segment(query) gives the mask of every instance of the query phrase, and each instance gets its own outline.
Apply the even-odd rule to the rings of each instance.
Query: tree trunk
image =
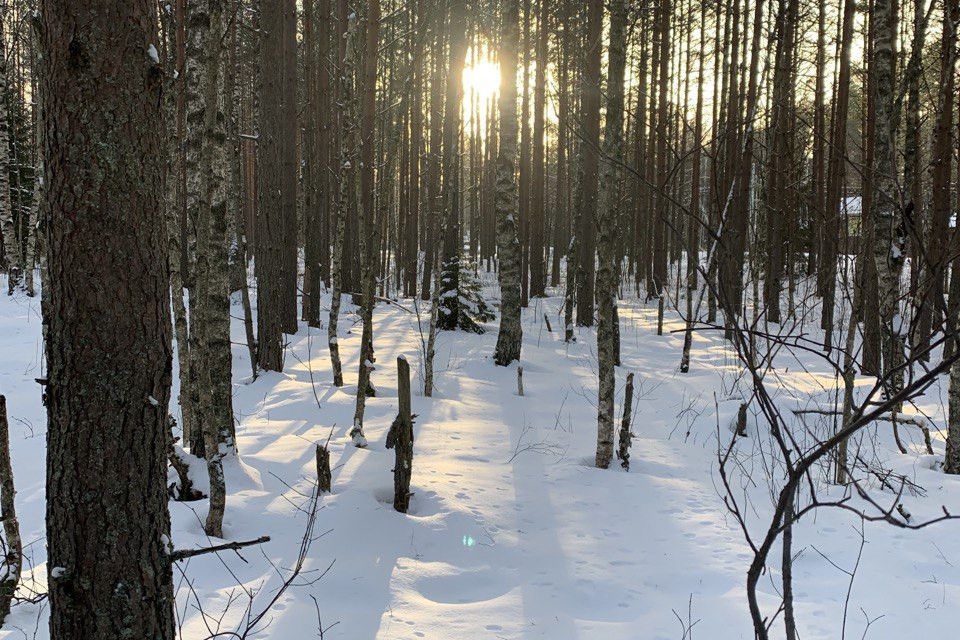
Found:
[[[598,213],[598,267],[596,283],[598,375],[598,432],[596,466],[607,469],[613,456],[615,388],[616,384],[615,314],[617,289],[615,264],[620,172],[619,165],[622,161],[623,151],[624,76],[626,64],[626,25],[627,11],[624,0],[612,0],[610,4],[610,19],[606,121],[603,143],[604,160],[602,170],[601,200]],[[594,26],[594,21],[603,22],[603,3],[598,1],[588,9],[588,30]]]
[[[9,426],[8,422],[5,396],[0,395],[0,519],[3,523],[4,537],[4,574],[0,582],[0,624],[10,612],[10,607],[21,578],[23,559],[23,549],[15,507],[15,494],[13,473],[10,456]]]
[[[399,406],[397,417],[391,426],[387,437],[386,448],[395,448],[394,485],[394,507],[396,511],[404,513],[408,511],[411,494],[410,489],[414,440],[413,425],[413,417],[411,413],[411,394],[409,365],[404,356],[397,357],[398,395]]]
[[[881,350],[882,362],[881,375],[892,374],[892,389],[887,389],[888,394],[899,386],[900,375],[893,373],[902,360],[902,343],[899,308],[899,281],[904,259],[904,239],[900,212],[896,200],[896,170],[894,104],[895,80],[894,74],[895,54],[894,50],[895,32],[892,0],[875,0],[873,18],[876,22],[874,27],[875,39],[874,55],[876,110],[875,152],[876,158],[873,205],[874,209],[875,246],[874,257],[877,269],[881,328]]]
[[[546,70],[548,58],[548,45],[550,0],[539,0],[539,15],[538,38],[536,48],[536,66],[534,84],[534,118],[531,180],[529,262],[530,279],[529,292],[530,297],[541,297],[545,296],[546,278],[544,255],[546,207],[545,113],[546,99]]]
[[[142,0],[105,5],[98,0],[42,0],[41,9],[44,36],[43,119],[46,144],[46,209],[50,216],[48,252],[50,283],[47,407],[47,533],[51,637],[108,640],[123,638],[173,639],[175,631],[166,485],[167,413],[171,381],[171,343],[166,238],[163,216],[163,158],[162,67],[151,54],[158,46],[156,3]]]
[[[6,45],[0,48],[0,96],[4,96],[0,101],[0,236],[3,242],[4,256],[8,277],[8,295],[12,295],[19,281],[20,271],[19,249],[10,191],[10,181],[11,163],[9,141],[10,131],[7,108],[8,81],[6,51]],[[6,6],[0,12],[0,39],[5,40]]]
[[[580,178],[577,193],[577,211],[579,226],[577,231],[578,259],[579,263],[576,294],[577,308],[577,325],[582,326],[594,326],[595,279],[596,269],[595,259],[597,228],[596,229],[599,183],[599,165],[601,80],[602,38],[603,25],[602,15],[603,3],[598,0],[591,0],[587,7],[586,38],[586,48],[583,54],[583,70],[581,78],[581,137],[579,167]]]
[[[380,10],[379,0],[367,0],[366,41],[364,57],[360,135],[361,154],[360,177],[360,212],[359,221],[362,279],[361,314],[362,328],[358,382],[353,426],[350,434],[356,446],[365,447],[367,443],[363,433],[363,419],[366,397],[374,394],[370,378],[375,362],[373,346],[373,312],[375,304],[375,272],[379,239],[374,197],[377,57]]]
[[[295,125],[288,124],[289,119],[296,120],[295,111],[287,86],[289,82],[286,56],[289,14],[295,9],[293,0],[275,0],[261,4],[260,82],[261,122],[259,142],[259,191],[260,203],[255,247],[256,255],[255,263],[257,280],[258,362],[260,368],[270,371],[281,371],[283,364],[283,331],[289,328],[290,287],[296,287],[290,273],[290,216],[294,216],[294,237],[295,233],[295,192],[290,196],[291,182],[295,190],[295,166],[290,164],[290,154],[296,151]]]
[[[442,177],[443,223],[442,263],[439,283],[441,290],[439,301],[438,329],[453,330],[459,325],[461,311],[459,302],[460,280],[460,258],[462,238],[459,220],[460,214],[459,141],[460,136],[461,102],[463,90],[462,79],[467,47],[466,28],[466,5],[464,0],[451,0],[450,8],[448,68],[444,111]]]
[[[505,366],[520,358],[522,337],[520,300],[521,296],[520,271],[520,248],[517,230],[518,208],[518,197],[516,171],[517,149],[517,102],[516,88],[519,30],[519,0],[508,0],[502,17],[500,51],[501,90],[499,96],[499,117],[500,121],[495,202],[498,232],[497,245],[500,262],[499,278],[501,289],[501,319],[494,359],[497,365]]]
[[[230,332],[230,311],[225,182],[226,139],[223,97],[224,44],[229,16],[222,0],[209,0],[192,5],[191,11],[205,15],[191,17],[191,26],[204,25],[200,39],[202,56],[200,105],[189,105],[191,112],[200,112],[189,125],[200,126],[199,201],[195,219],[196,237],[195,299],[191,301],[196,348],[192,352],[198,401],[196,408],[210,482],[210,510],[204,527],[207,535],[221,537],[226,495],[222,465],[222,457],[233,449],[232,374]]]
[[[338,332],[338,323],[343,291],[345,269],[343,263],[345,236],[345,222],[353,202],[350,191],[353,187],[353,166],[355,150],[356,124],[356,99],[354,87],[356,14],[347,15],[347,0],[340,0],[338,7],[340,27],[339,42],[339,85],[338,96],[341,107],[339,118],[340,155],[338,180],[339,193],[335,216],[333,253],[331,269],[332,290],[328,324],[328,344],[335,387],[343,387],[342,365],[339,353]]]

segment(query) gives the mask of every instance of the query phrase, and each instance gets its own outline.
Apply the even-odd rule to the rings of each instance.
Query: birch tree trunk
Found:
[[[185,61],[183,57],[185,43],[180,36],[184,32],[183,25],[185,18],[182,8],[179,4],[174,12],[163,12],[160,17],[169,22],[166,31],[168,35],[165,98],[165,115],[168,119],[166,152],[167,156],[165,182],[166,225],[168,236],[168,258],[173,316],[173,325],[179,371],[179,402],[181,412],[180,423],[185,447],[189,444],[194,427],[193,407],[190,378],[190,344],[186,305],[184,301],[185,284],[184,279],[183,249],[181,239],[183,232],[181,216],[184,193],[181,177],[184,168],[179,115],[180,102],[179,97],[183,94],[185,73],[181,68]]]
[[[228,15],[224,0],[208,0],[193,6],[194,11],[206,10],[206,27],[203,35],[202,96],[202,127],[200,161],[200,199],[196,221],[196,237],[195,300],[190,303],[196,310],[193,331],[197,334],[196,379],[204,450],[210,482],[210,507],[204,528],[207,535],[221,537],[226,495],[222,458],[233,450],[232,367],[230,336],[230,310],[226,210],[226,139],[223,86],[224,54]],[[197,25],[200,20],[191,20],[191,25]]]
[[[345,223],[352,201],[350,191],[353,184],[353,158],[355,151],[356,124],[355,117],[356,101],[354,87],[355,65],[354,56],[356,21],[355,13],[348,16],[346,0],[340,0],[338,7],[341,25],[338,72],[340,77],[338,95],[341,108],[339,116],[340,157],[339,172],[339,192],[335,214],[333,255],[331,266],[332,289],[328,325],[328,344],[335,386],[343,387],[342,364],[339,353],[338,324],[343,288],[343,264]]]
[[[623,148],[624,77],[626,62],[626,6],[623,0],[610,0],[610,15],[606,123],[603,144],[604,155],[600,205],[598,213],[598,268],[596,281],[598,374],[598,430],[596,466],[607,469],[613,456],[614,436],[614,415],[616,376],[615,366],[617,361],[615,337],[617,283],[616,278],[616,231],[619,212],[619,165],[622,161]],[[595,22],[603,23],[603,3],[598,1],[588,9],[588,31],[596,28]],[[602,46],[598,39],[596,47]]]
[[[519,0],[509,0],[504,7],[501,26],[500,56],[501,90],[499,96],[499,142],[495,202],[497,221],[497,248],[500,260],[499,278],[501,290],[501,317],[494,360],[497,365],[505,366],[520,358],[522,341],[521,311],[520,306],[521,291],[520,276],[520,248],[517,229],[518,207],[518,189],[516,173],[517,149],[517,78],[519,31]]]
[[[904,259],[905,240],[896,198],[895,122],[893,116],[895,84],[895,23],[891,0],[875,0],[873,12],[875,40],[874,46],[876,115],[875,146],[876,160],[873,197],[875,237],[874,259],[877,267],[881,333],[881,375],[892,374],[892,389],[888,389],[888,394],[899,386],[902,376],[894,372],[902,360],[902,341],[899,308],[899,281]]]
[[[363,420],[366,398],[375,394],[370,378],[374,368],[373,329],[373,312],[375,304],[375,274],[379,244],[379,236],[374,197],[375,159],[377,55],[380,13],[379,0],[367,0],[366,43],[364,53],[360,140],[361,148],[360,187],[360,215],[361,283],[362,287],[361,308],[362,332],[357,392],[353,425],[350,435],[356,447],[365,447],[367,442],[363,432]]]
[[[0,395],[0,519],[3,523],[4,537],[4,573],[0,580],[0,624],[10,612],[10,608],[21,578],[23,559],[23,548],[15,506],[15,494],[13,472],[10,457],[10,440],[5,396]]]

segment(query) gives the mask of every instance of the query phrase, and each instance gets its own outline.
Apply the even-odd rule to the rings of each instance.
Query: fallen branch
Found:
[[[923,432],[925,444],[928,454],[934,454],[929,426],[926,421],[920,420],[911,416],[904,416],[899,414],[895,417],[889,416],[879,416],[874,419],[880,421],[889,422],[895,425],[904,424],[915,426]],[[843,415],[839,410],[819,409],[795,409],[791,411],[795,416],[810,415],[837,416]]]
[[[244,541],[236,541],[204,548],[196,549],[175,550],[170,553],[171,562],[177,562],[189,558],[210,553],[216,553],[222,551],[236,551],[243,548],[265,543],[271,540],[270,536],[262,536],[254,540]]]

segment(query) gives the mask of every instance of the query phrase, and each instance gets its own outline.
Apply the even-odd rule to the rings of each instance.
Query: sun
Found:
[[[474,95],[482,101],[489,99],[497,94],[500,84],[500,72],[499,65],[492,62],[478,62],[465,68],[463,72],[463,88],[466,95]]]

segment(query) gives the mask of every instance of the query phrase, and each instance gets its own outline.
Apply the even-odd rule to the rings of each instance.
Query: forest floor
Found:
[[[241,321],[234,320],[234,399],[240,456],[227,464],[228,499],[224,530],[231,541],[271,536],[261,547],[194,558],[175,572],[181,638],[196,640],[244,628],[248,619],[267,609],[247,638],[298,639],[505,638],[686,640],[695,637],[716,640],[753,638],[743,584],[752,553],[737,522],[724,507],[717,471],[718,436],[726,445],[741,400],[740,365],[720,333],[696,333],[690,374],[678,373],[683,336],[678,315],[668,311],[663,336],[656,336],[656,302],[621,301],[622,365],[617,371],[618,415],[627,371],[636,374],[631,468],[593,469],[596,434],[596,343],[594,330],[578,329],[576,344],[563,343],[560,297],[532,301],[523,318],[523,397],[517,394],[517,367],[494,367],[495,322],[484,335],[443,332],[437,341],[435,397],[422,397],[421,334],[413,301],[378,305],[375,315],[376,397],[367,401],[365,428],[370,447],[357,450],[346,435],[352,421],[360,330],[355,309],[348,304],[339,335],[347,386],[332,387],[325,329],[302,327],[287,346],[283,373],[266,373],[252,381]],[[948,637],[955,632],[960,593],[960,524],[948,522],[915,532],[866,523],[834,508],[808,514],[795,529],[794,591],[802,639]],[[36,378],[43,374],[39,298],[0,296],[0,392],[7,394],[20,523],[30,565],[24,587],[43,592],[46,579],[44,519],[44,411]],[[918,430],[902,429],[910,451],[901,455],[893,445],[889,424],[880,424],[860,442],[877,463],[908,477],[925,491],[903,496],[902,503],[918,519],[937,516],[942,504],[960,513],[960,480],[934,470],[943,450],[943,434],[934,433],[935,456],[926,455]],[[412,506],[406,516],[392,509],[394,451],[384,448],[386,432],[397,411],[396,357],[411,361],[416,415]],[[748,436],[738,444],[740,470],[734,479],[751,531],[759,536],[771,514],[769,443],[751,417]],[[815,355],[779,353],[775,389],[784,409],[836,402],[836,377]],[[314,447],[330,437],[334,492],[321,496],[302,572],[271,607],[275,592],[297,563],[315,485]],[[207,546],[201,525],[206,502],[170,502],[176,548]],[[0,638],[46,638],[46,602],[17,605]],[[779,562],[762,578],[762,604],[771,616],[779,607]],[[944,428],[946,377],[918,405]],[[824,485],[821,496],[841,497],[842,490]],[[895,494],[877,489],[878,499],[895,500]]]

